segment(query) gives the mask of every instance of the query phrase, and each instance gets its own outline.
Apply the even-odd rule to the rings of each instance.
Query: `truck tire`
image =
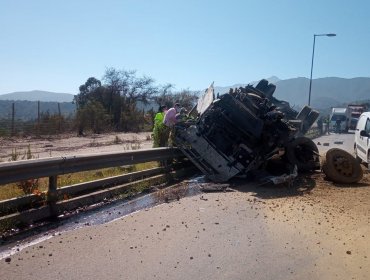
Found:
[[[286,146],[286,158],[290,164],[297,165],[298,171],[310,171],[320,169],[319,155],[317,146],[312,140],[306,137],[298,137],[295,139]]]
[[[307,105],[303,107],[301,111],[300,111],[296,117],[296,119],[304,121],[308,116],[312,110],[309,106],[307,106]]]
[[[256,86],[254,87],[258,90],[264,93],[268,90],[268,86],[269,82],[265,79],[261,79],[263,80],[260,80]]]
[[[311,111],[308,115],[303,121],[302,130],[301,132],[304,134],[310,129],[319,116],[320,113],[319,112],[315,110],[311,110]]]
[[[268,96],[270,98],[272,97],[274,92],[275,92],[276,88],[276,85],[271,83],[270,84],[269,83],[265,92],[266,96]]]
[[[318,111],[314,110],[312,110],[309,114],[306,119],[307,124],[311,127],[317,119],[319,117],[320,113]]]
[[[328,150],[326,154],[325,158],[322,163],[322,170],[325,174],[328,179],[336,183],[355,183],[361,180],[363,176],[363,171],[360,164],[352,155],[345,151],[337,148],[333,148]]]

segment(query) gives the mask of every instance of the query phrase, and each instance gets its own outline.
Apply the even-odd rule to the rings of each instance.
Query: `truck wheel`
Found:
[[[306,119],[306,121],[310,128],[312,126],[319,116],[321,114],[318,111],[314,110],[312,110],[309,114]]]
[[[269,82],[265,79],[262,79],[262,81],[261,79],[255,87],[257,89],[263,92],[264,94],[267,91]]]
[[[345,151],[337,148],[333,148],[328,150],[326,154],[325,159],[322,164],[322,169],[328,179],[336,183],[353,183],[357,182],[363,178],[363,172],[361,166],[358,162],[352,155]]]
[[[299,171],[309,171],[316,170],[320,168],[319,156],[318,149],[315,143],[310,139],[306,137],[299,137],[290,142],[286,147],[286,158],[291,164],[296,165]]]
[[[296,119],[304,121],[310,113],[313,110],[308,106],[307,105],[303,107],[301,111],[300,111],[296,117]]]
[[[302,132],[304,135],[308,131],[319,116],[320,113],[318,111],[314,110],[313,109],[303,121]]]

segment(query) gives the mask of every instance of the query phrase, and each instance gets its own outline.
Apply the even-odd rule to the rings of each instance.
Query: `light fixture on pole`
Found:
[[[312,78],[313,68],[314,58],[315,46],[315,42],[316,36],[321,36],[334,37],[337,35],[333,33],[329,33],[327,34],[314,34],[313,47],[312,56],[311,67],[310,82],[309,87],[309,91],[308,106],[310,106],[311,98],[311,94]]]

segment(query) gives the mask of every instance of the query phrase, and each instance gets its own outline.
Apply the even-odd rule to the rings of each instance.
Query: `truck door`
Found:
[[[356,133],[357,139],[356,143],[358,156],[364,160],[365,161],[367,161],[367,153],[369,149],[370,148],[369,143],[370,138],[365,136],[360,136],[360,134],[361,130],[365,130],[369,136],[370,132],[370,119],[366,117],[364,117],[364,118],[361,122],[359,121]]]

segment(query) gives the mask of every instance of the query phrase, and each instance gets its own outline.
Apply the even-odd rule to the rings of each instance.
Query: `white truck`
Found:
[[[337,133],[348,132],[350,119],[351,117],[351,109],[349,108],[332,108],[332,112],[330,116],[330,130],[335,132]]]

